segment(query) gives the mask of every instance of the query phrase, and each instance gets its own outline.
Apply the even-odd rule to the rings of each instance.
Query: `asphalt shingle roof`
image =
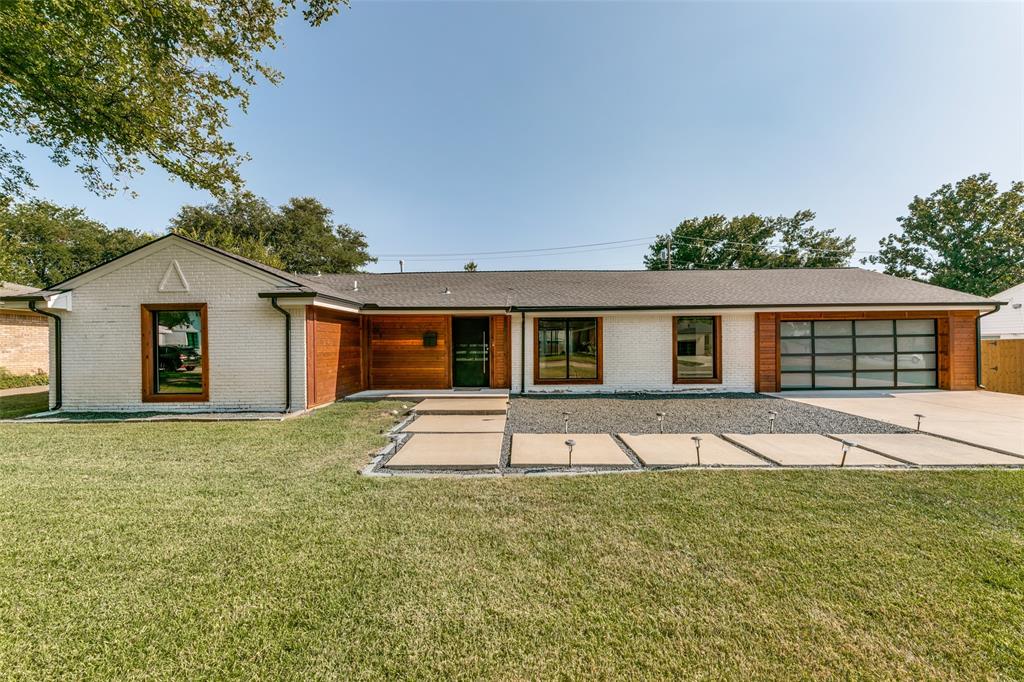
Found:
[[[338,297],[362,303],[368,307],[397,308],[638,308],[872,305],[981,304],[987,299],[927,284],[899,278],[859,268],[818,269],[627,271],[529,271],[370,273],[303,276],[304,280],[316,282],[318,288],[328,288]]]

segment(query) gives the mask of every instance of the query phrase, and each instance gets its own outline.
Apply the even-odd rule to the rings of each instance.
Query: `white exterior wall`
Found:
[[[73,285],[72,311],[54,310],[63,319],[63,408],[72,411],[282,411],[285,402],[284,315],[272,308],[269,300],[258,298],[258,293],[281,285],[281,280],[197,247],[177,240],[169,240],[143,251],[141,258],[128,257],[93,275],[83,275],[83,284]],[[209,402],[142,402],[141,329],[141,304],[207,303],[207,334],[210,398]],[[304,307],[295,305],[292,311],[292,410],[305,408],[305,336]],[[177,261],[190,288],[187,292],[162,292],[158,289],[170,262]],[[51,376],[54,369],[51,333]],[[51,404],[55,398],[51,381]]]
[[[723,381],[719,384],[673,384],[673,343],[672,313],[612,312],[600,313],[527,315],[525,329],[526,392],[558,392],[591,393],[644,391],[681,392],[735,391],[750,392],[754,391],[755,328],[754,313],[702,312],[680,311],[679,315],[722,315],[722,361]],[[592,317],[603,317],[603,384],[533,384],[533,317]],[[520,315],[512,314],[512,392],[520,392],[521,352]]]
[[[983,338],[992,339],[1015,339],[1024,338],[1024,294],[1024,283],[994,295],[989,298],[995,300],[1008,302],[996,312],[981,318],[981,333]]]

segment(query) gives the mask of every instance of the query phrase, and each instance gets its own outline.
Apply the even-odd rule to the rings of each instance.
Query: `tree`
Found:
[[[90,219],[78,208],[59,206],[50,202],[34,200],[29,202],[12,204],[0,210],[0,251],[7,251],[7,258],[0,258],[0,279],[45,288],[125,253],[152,240],[153,235],[122,228],[111,230],[102,224]]]
[[[478,268],[477,264],[473,261],[469,261],[464,266],[464,271],[471,272],[476,272]]]
[[[645,257],[645,267],[650,270],[668,269],[666,254],[671,239],[671,260],[673,269],[695,268],[706,269],[750,268],[833,267],[846,265],[854,253],[854,237],[837,235],[833,229],[817,229],[812,224],[816,216],[812,211],[802,210],[791,216],[766,217],[753,214],[729,218],[719,214],[683,220],[670,234],[658,236]]]
[[[333,224],[331,210],[314,198],[308,197],[294,198],[276,210],[265,200],[250,193],[243,192],[204,206],[184,206],[171,222],[170,231],[294,272],[353,272],[374,259],[369,255],[365,235],[343,224]]]
[[[55,0],[0,2],[0,131],[50,149],[50,160],[63,167],[73,163],[89,189],[100,194],[111,194],[152,163],[190,185],[220,195],[228,188],[242,185],[238,167],[245,158],[223,134],[232,107],[247,111],[250,89],[262,78],[276,85],[283,76],[261,59],[281,41],[276,26],[296,5],[295,0],[184,0],[156,3],[115,0],[95,2],[62,2]],[[0,146],[0,194],[19,197],[32,185],[20,151]],[[319,26],[348,0],[306,0],[303,16],[310,25]]]
[[[1013,182],[1007,191],[1000,193],[997,184],[986,172],[961,179],[955,185],[944,184],[924,199],[916,195],[908,206],[908,214],[897,219],[903,231],[880,240],[881,251],[863,261],[883,265],[887,274],[914,279],[982,296],[989,296],[1024,281],[1024,181]]]

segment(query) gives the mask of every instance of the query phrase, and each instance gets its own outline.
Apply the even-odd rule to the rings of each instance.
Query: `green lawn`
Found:
[[[49,397],[48,392],[44,392],[7,396],[0,396],[0,419],[11,419],[47,410]]]
[[[0,424],[0,670],[8,677],[297,678],[489,678],[736,677],[957,678],[1024,678],[1024,478],[1020,472],[711,471],[520,479],[367,479],[356,474],[390,422],[387,403],[343,404],[285,423]]]

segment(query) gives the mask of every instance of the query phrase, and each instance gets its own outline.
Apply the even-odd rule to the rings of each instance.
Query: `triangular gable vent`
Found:
[[[157,289],[161,292],[188,292],[190,288],[180,266],[176,260],[173,260],[168,266]]]

